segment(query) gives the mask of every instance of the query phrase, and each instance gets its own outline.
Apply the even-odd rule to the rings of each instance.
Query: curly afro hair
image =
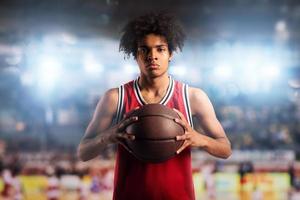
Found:
[[[182,27],[178,21],[170,14],[165,12],[161,12],[159,13],[149,13],[145,15],[139,17],[131,21],[126,24],[122,31],[122,35],[120,40],[119,51],[123,51],[127,58],[129,58],[131,54],[136,60],[138,42],[143,39],[146,35],[150,34],[154,34],[162,36],[166,38],[168,45],[169,52],[171,53],[178,50],[182,51],[182,50],[186,36]]]

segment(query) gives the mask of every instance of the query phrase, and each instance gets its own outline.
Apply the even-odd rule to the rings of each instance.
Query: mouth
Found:
[[[146,66],[148,69],[156,69],[160,66],[159,65],[155,63],[152,63]]]

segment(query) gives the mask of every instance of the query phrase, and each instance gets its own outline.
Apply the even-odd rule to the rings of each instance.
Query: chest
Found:
[[[165,97],[166,93],[166,91],[165,91],[158,93],[149,92],[145,91],[141,91],[141,95],[143,99],[145,102],[146,103],[150,104],[155,103],[160,103],[163,98]]]

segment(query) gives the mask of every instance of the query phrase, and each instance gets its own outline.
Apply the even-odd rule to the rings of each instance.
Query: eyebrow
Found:
[[[158,47],[168,47],[168,45],[166,44],[159,44],[161,45],[157,45],[153,46],[157,48]],[[143,47],[149,48],[148,47],[147,45],[146,45],[138,45],[138,48]]]

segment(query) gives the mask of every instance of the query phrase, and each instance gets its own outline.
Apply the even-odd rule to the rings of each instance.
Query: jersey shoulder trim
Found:
[[[119,86],[118,91],[118,104],[117,108],[116,117],[115,119],[116,123],[120,122],[122,118],[122,115],[124,107],[124,85],[120,85],[122,86]]]
[[[194,128],[193,125],[192,114],[190,106],[189,95],[189,86],[187,84],[183,84],[182,88],[183,92],[182,90],[184,105],[185,109],[187,113],[188,122],[192,128]]]

